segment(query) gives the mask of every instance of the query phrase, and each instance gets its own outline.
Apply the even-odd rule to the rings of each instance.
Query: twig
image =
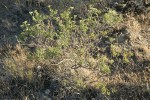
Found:
[[[70,59],[63,59],[63,60],[56,64],[50,64],[53,65],[58,66],[59,65],[66,61],[69,61],[74,62],[74,60]]]

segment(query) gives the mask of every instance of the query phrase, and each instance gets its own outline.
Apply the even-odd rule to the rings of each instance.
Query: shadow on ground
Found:
[[[88,87],[88,86],[84,88],[76,87],[75,87],[73,82],[70,86],[64,86],[64,84],[62,82],[63,79],[59,78],[62,76],[58,77],[53,76],[55,75],[48,74],[47,69],[42,69],[42,71],[44,72],[40,73],[36,71],[38,70],[34,71],[34,76],[31,80],[24,78],[24,79],[20,77],[13,77],[8,81],[3,81],[0,86],[1,89],[0,94],[0,99],[22,99],[41,100],[84,100],[82,99],[91,100],[100,100],[100,99],[104,100],[108,97],[107,96],[101,93],[101,91],[92,87]]]
[[[111,100],[149,100],[150,95],[148,90],[146,90],[146,88],[141,87],[143,86],[138,86],[126,84],[117,84],[113,85],[110,85],[107,87],[116,88],[116,90],[113,94],[112,92],[110,96],[111,98]]]
[[[95,87],[90,86],[82,87],[78,87],[74,85],[77,83],[71,83],[71,80],[68,80],[70,83],[66,85],[61,81],[64,80],[60,75],[59,77],[59,73],[52,73],[52,70],[50,74],[50,71],[47,69],[45,68],[40,71],[33,69],[34,74],[32,79],[27,79],[25,76],[24,78],[18,77],[14,77],[13,75],[11,79],[7,81],[3,81],[0,86],[1,90],[0,91],[0,99],[22,99],[41,100],[122,100],[120,99],[127,100],[148,100],[150,95],[148,88],[148,83],[147,85],[143,84],[138,84],[140,85],[134,84],[130,84],[130,82],[126,82],[124,83],[117,81],[119,82],[113,83],[113,82],[106,85],[108,86],[106,86],[109,91],[109,93],[107,95],[102,93],[102,89],[98,89]]]

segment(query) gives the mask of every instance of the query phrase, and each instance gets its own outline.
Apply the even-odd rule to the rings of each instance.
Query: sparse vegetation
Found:
[[[149,48],[148,47],[149,43],[148,36],[149,38],[148,24],[147,24],[149,17],[146,17],[149,12],[146,13],[142,10],[137,9],[138,6],[133,6],[134,10],[128,8],[129,5],[137,2],[122,2],[116,1],[106,2],[103,0],[60,0],[34,0],[14,0],[11,5],[6,2],[0,1],[5,8],[2,7],[3,10],[9,10],[8,15],[11,11],[14,18],[9,18],[7,15],[7,19],[15,23],[18,27],[15,28],[4,21],[3,15],[0,11],[0,22],[3,26],[0,26],[4,31],[3,25],[11,35],[4,32],[0,37],[1,38],[0,42],[0,84],[5,84],[4,86],[0,85],[0,99],[36,99],[43,100],[52,99],[57,100],[61,99],[68,100],[86,100],[125,99],[131,100],[135,99],[139,100],[144,99],[149,99],[149,84],[150,55],[148,55]],[[138,13],[138,11],[142,11],[139,14],[145,14],[145,19],[140,23]],[[119,2],[116,5],[112,6],[114,2]],[[144,46],[139,48],[139,43],[141,46],[144,42]],[[10,9],[14,7],[17,11]],[[142,31],[141,26],[145,26]],[[144,40],[144,36],[148,37]],[[4,35],[7,34],[8,38]],[[143,9],[147,9],[145,6]]]

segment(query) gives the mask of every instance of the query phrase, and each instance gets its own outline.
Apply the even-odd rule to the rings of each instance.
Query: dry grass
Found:
[[[27,78],[31,79],[32,78],[32,74],[33,74],[31,70],[31,69],[35,67],[36,63],[33,61],[28,61],[27,58],[27,54],[26,50],[21,48],[20,45],[16,45],[16,50],[11,50],[9,51],[7,56],[9,56],[5,58],[4,57],[3,62],[6,67],[4,68],[9,71],[8,72],[15,76],[16,77],[26,78],[29,79]],[[27,70],[27,74],[26,72]]]
[[[125,44],[130,47],[131,47],[136,57],[131,59],[133,60],[127,64],[121,63],[115,59],[111,58],[109,53],[110,53],[107,49],[102,52],[93,48],[93,52],[99,53],[99,57],[95,57],[89,52],[90,48],[86,44],[82,43],[73,44],[73,48],[69,47],[63,51],[63,52],[60,56],[50,59],[43,59],[39,60],[35,58],[29,59],[30,55],[35,53],[30,51],[30,47],[28,47],[18,44],[11,46],[6,46],[6,48],[0,46],[2,50],[0,48],[0,56],[0,63],[5,67],[0,69],[1,73],[0,74],[0,89],[0,96],[3,95],[3,98],[8,98],[9,94],[11,97],[16,97],[16,99],[20,98],[26,100],[31,98],[38,99],[49,99],[47,98],[39,98],[44,97],[43,95],[47,94],[54,98],[58,100],[62,97],[66,97],[75,94],[77,93],[82,97],[78,100],[81,100],[88,95],[92,96],[86,98],[96,98],[96,100],[99,100],[104,97],[98,97],[99,95],[113,99],[119,100],[120,99],[126,99],[130,100],[135,99],[147,99],[150,94],[147,93],[149,92],[150,80],[149,76],[150,70],[150,63],[149,65],[150,57],[150,43],[148,39],[150,38],[149,31],[148,32],[149,24],[149,14],[142,14],[135,16],[131,15],[127,15],[124,21],[118,27],[114,25],[114,30],[119,30],[126,27],[129,33],[129,44]],[[101,73],[101,66],[103,66],[103,63],[107,65],[108,64],[110,68],[113,67],[117,70],[113,70],[109,73]],[[115,51],[122,53],[122,46],[117,47],[119,48],[115,47]],[[5,22],[6,28],[10,28],[10,24],[9,20]],[[90,93],[86,91],[89,88],[97,92]],[[110,59],[116,60],[110,64]],[[80,8],[87,9],[86,4],[85,6]],[[16,5],[20,6],[19,1]],[[11,92],[14,88],[15,93]],[[80,16],[85,18],[84,14]],[[104,48],[98,47],[99,50]],[[82,9],[78,12],[83,12]],[[55,88],[59,88],[58,90],[53,89]],[[83,91],[87,92],[84,95]],[[3,72],[6,76],[4,78]],[[58,82],[60,84],[55,86]],[[55,93],[59,93],[56,96]],[[105,42],[106,40],[100,41]]]
[[[135,51],[136,56],[144,60],[148,60],[148,62],[150,57],[148,52],[150,52],[149,48],[150,42],[148,38],[149,38],[149,35],[148,35],[150,32],[146,30],[150,29],[149,28],[149,13],[147,14],[142,14],[135,16],[130,16],[132,15],[127,16],[127,21],[125,23],[126,27],[127,27],[130,34],[130,42],[132,46],[134,51]]]

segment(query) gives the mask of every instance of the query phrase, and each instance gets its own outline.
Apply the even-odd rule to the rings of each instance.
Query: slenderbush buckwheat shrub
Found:
[[[110,68],[109,66],[112,61],[110,57],[105,56],[99,53],[97,53],[98,44],[100,40],[100,39],[107,38],[111,41],[112,40],[113,41],[109,35],[109,30],[105,29],[103,31],[102,27],[107,24],[111,26],[122,21],[122,16],[115,11],[110,9],[107,13],[103,14],[101,10],[96,8],[91,5],[90,5],[86,8],[88,9],[86,14],[83,18],[77,19],[78,15],[73,13],[75,9],[73,8],[75,7],[70,7],[62,12],[58,12],[58,11],[51,8],[51,6],[48,6],[48,9],[49,13],[47,14],[41,13],[36,10],[30,13],[32,20],[26,21],[25,20],[21,26],[23,30],[19,37],[22,44],[35,44],[36,48],[36,50],[35,51],[30,53],[28,58],[32,59],[36,59],[38,61],[43,61],[47,60],[50,61],[58,58],[61,57],[61,59],[65,59],[65,57],[69,57],[71,59],[75,60],[76,64],[80,66],[88,66],[92,68],[98,67],[102,73],[111,73]],[[111,45],[111,49],[113,56],[117,56],[116,51],[113,51],[113,47]],[[95,62],[93,66],[89,59],[91,59],[92,58],[95,60]],[[128,62],[126,56],[124,52],[124,62]],[[70,55],[74,55],[72,54],[76,55],[75,57]],[[56,63],[58,63],[58,60],[56,60]]]

